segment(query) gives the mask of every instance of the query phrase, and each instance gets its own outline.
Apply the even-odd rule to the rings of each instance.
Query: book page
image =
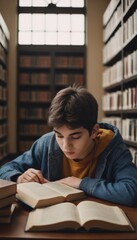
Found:
[[[64,184],[55,182],[47,182],[49,183],[44,183],[43,186],[44,187],[52,189],[60,193],[62,196],[67,197],[65,198],[69,201],[79,199],[85,197],[85,195],[83,191],[75,188],[73,188]]]
[[[79,228],[79,217],[77,213],[77,209],[75,205],[72,203],[64,202],[66,203],[62,203],[51,206],[44,208],[42,208],[36,209],[29,213],[29,214],[26,226],[25,231],[44,231],[66,229],[75,229]]]
[[[78,207],[79,214],[81,221],[81,225],[83,226],[86,222],[91,221],[97,222],[95,223],[97,224],[96,226],[108,229],[114,229],[113,225],[116,225],[116,229],[120,230],[121,229],[122,231],[122,226],[126,226],[130,225],[128,229],[132,228],[128,219],[124,213],[119,207],[115,206],[110,206],[103,204],[91,201],[84,201],[80,203],[79,203],[77,207]],[[106,223],[108,224],[103,224]],[[110,227],[109,225],[110,223]],[[93,225],[92,227],[94,227]]]
[[[64,197],[59,193],[49,188],[47,188],[43,187],[43,184],[41,184],[34,182],[31,182],[27,183],[21,183],[17,185],[17,195],[16,195],[18,199],[22,201],[32,207],[40,207],[50,205],[55,203],[64,201]],[[38,203],[39,202],[41,203]]]

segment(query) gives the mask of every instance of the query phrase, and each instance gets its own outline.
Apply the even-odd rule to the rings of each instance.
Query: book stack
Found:
[[[0,223],[10,223],[12,214],[14,210],[16,205],[15,203],[17,187],[16,183],[11,181],[0,179]]]

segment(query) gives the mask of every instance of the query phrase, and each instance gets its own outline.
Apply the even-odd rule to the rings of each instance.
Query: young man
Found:
[[[124,143],[120,134],[116,127],[106,123],[97,123],[98,105],[94,97],[85,89],[81,87],[69,87],[58,92],[52,102],[49,112],[49,125],[53,127],[53,131],[44,135],[34,143],[30,149],[17,158],[1,167],[0,172],[0,178],[12,180],[18,183],[33,181],[43,183],[49,181],[58,181],[67,185],[84,190],[87,195],[113,202],[130,206],[134,206],[137,205],[137,168],[132,162],[132,158],[130,152]]]

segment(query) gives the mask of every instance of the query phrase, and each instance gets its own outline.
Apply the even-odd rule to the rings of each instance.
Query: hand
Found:
[[[62,183],[75,188],[79,189],[79,186],[82,180],[82,179],[77,178],[77,177],[72,176],[70,177],[64,178],[57,181],[56,182]]]
[[[17,183],[32,182],[44,183],[48,182],[48,180],[44,178],[40,170],[35,170],[37,169],[30,168],[17,178]]]

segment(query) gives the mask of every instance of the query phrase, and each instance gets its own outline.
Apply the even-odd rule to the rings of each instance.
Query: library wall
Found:
[[[9,78],[8,85],[8,127],[9,145],[9,152],[12,153],[16,153],[16,104],[16,77],[16,56],[17,36],[17,15],[16,11],[17,5],[17,0],[0,0],[0,11],[8,27],[10,34],[9,50],[8,67],[8,73],[9,75],[8,80]]]

